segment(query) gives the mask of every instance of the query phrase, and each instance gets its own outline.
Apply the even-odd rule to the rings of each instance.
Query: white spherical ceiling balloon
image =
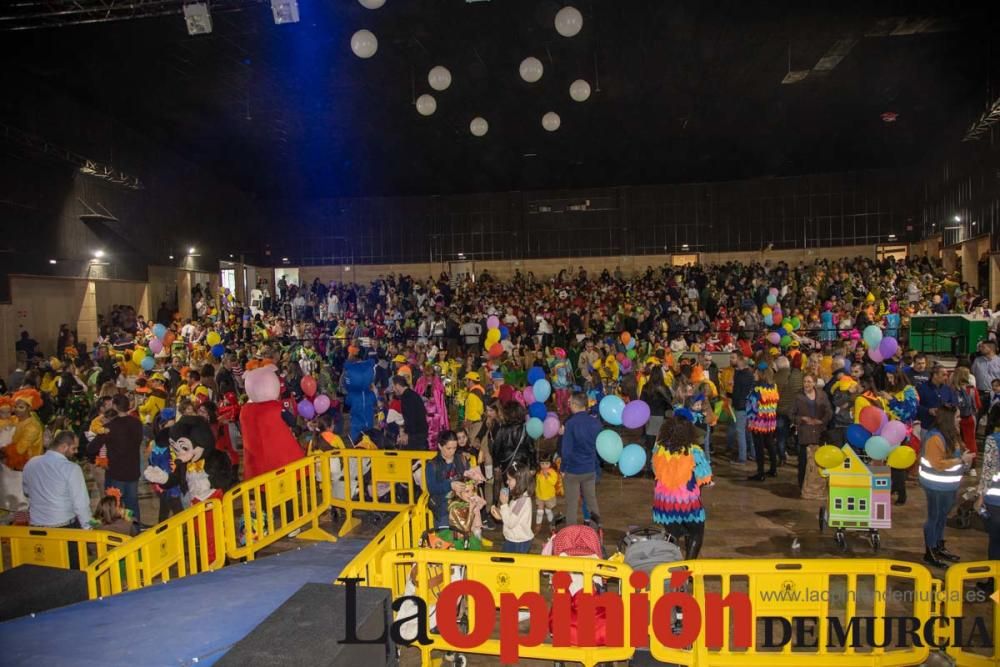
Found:
[[[584,102],[591,96],[591,89],[590,85],[586,80],[578,79],[573,82],[569,88],[569,92],[572,99],[577,102]]]
[[[372,57],[376,53],[378,46],[378,41],[374,34],[368,30],[363,29],[355,32],[351,39],[351,49],[357,57],[365,59]]]
[[[521,63],[519,67],[519,72],[522,79],[529,83],[534,83],[541,79],[543,74],[544,69],[542,63],[538,58],[532,57],[526,57]]]
[[[436,110],[436,101],[434,97],[428,94],[423,94],[416,99],[416,107],[419,114],[423,116],[431,116]]]
[[[451,85],[452,79],[450,71],[446,68],[440,65],[434,67],[429,71],[428,78],[429,85],[436,91],[444,91]]]
[[[582,28],[583,22],[582,14],[574,7],[568,6],[563,8],[556,14],[554,22],[557,32],[564,37],[572,37],[578,34]]]
[[[487,121],[481,117],[475,117],[470,124],[470,132],[477,137],[483,137],[488,131],[489,126]]]
[[[373,10],[378,9],[384,6],[386,0],[359,0],[360,4],[367,9]]]
[[[551,111],[543,115],[542,121],[542,125],[545,130],[552,132],[558,130],[561,124],[561,120],[558,114]]]

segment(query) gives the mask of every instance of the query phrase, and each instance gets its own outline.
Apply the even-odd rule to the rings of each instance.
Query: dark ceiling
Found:
[[[582,0],[583,32],[573,38],[560,37],[552,18],[565,1],[387,0],[384,8],[371,12],[354,0],[299,0],[301,23],[275,26],[267,4],[216,15],[212,35],[188,36],[181,16],[0,34],[4,66],[0,82],[7,93],[34,90],[34,96],[8,98],[5,108],[17,120],[33,111],[11,99],[37,99],[38,91],[63,90],[261,198],[447,193],[736,179],[912,164],[955,142],[987,101],[996,10],[975,9],[992,3],[750,2],[705,0]],[[438,112],[425,119],[413,107],[413,96],[430,91],[426,72],[436,63],[452,72],[453,86],[436,97]],[[350,34],[368,27],[379,39],[378,54],[364,61],[350,53]],[[526,84],[518,76],[518,62],[533,54],[544,62],[545,73],[540,83]],[[567,88],[578,77],[590,81],[593,96],[583,104],[571,100]],[[490,132],[481,139],[469,134],[469,122],[476,114],[488,118]],[[563,119],[558,132],[545,132],[540,119],[554,109]],[[789,70],[809,73],[800,83],[782,84]],[[882,121],[883,112],[897,112],[894,124]]]

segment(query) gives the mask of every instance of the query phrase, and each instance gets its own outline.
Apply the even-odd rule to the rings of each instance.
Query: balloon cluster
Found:
[[[501,341],[509,339],[509,331],[506,326],[501,326],[499,318],[495,315],[490,315],[487,320],[487,333],[484,344],[484,348],[491,358],[498,358],[503,354],[504,348]]]
[[[552,389],[543,368],[535,366],[530,369],[527,375],[528,386],[522,391],[522,395],[528,407],[529,418],[526,426],[527,434],[533,438],[545,437],[551,438],[558,434],[560,422],[557,414],[546,410],[545,403],[551,395]]]
[[[761,308],[764,324],[772,330],[765,337],[773,345],[780,345],[784,348],[790,347],[792,341],[791,334],[801,328],[801,320],[796,316],[785,317],[778,299],[779,291],[777,287],[771,287],[766,298],[766,305]]]
[[[625,447],[620,435],[612,429],[605,429],[597,437],[597,450],[602,459],[613,465],[617,464],[623,477],[629,477],[641,472],[646,463],[646,451],[641,445],[632,443]],[[641,428],[650,420],[650,409],[648,404],[641,400],[631,401],[626,404],[619,396],[610,395],[604,397],[599,404],[599,412],[604,421],[613,426],[622,426],[632,430]]]
[[[206,336],[206,342],[210,347],[211,354],[217,359],[221,359],[225,352],[225,347],[223,343],[220,334],[214,331],[210,331]]]
[[[892,468],[904,469],[912,466],[916,459],[916,453],[911,447],[901,445],[908,435],[908,430],[905,424],[896,420],[890,420],[883,410],[872,404],[863,408],[859,414],[859,423],[853,424],[847,428],[846,437],[850,446],[858,451],[864,451],[872,460],[884,461]],[[815,457],[817,464],[824,468],[840,466],[845,458],[842,450],[832,445],[825,445],[818,450]]]
[[[310,375],[305,375],[300,382],[300,387],[305,395],[305,397],[297,403],[298,414],[308,420],[324,413],[331,407],[331,401],[329,397],[324,394],[317,394],[318,387],[316,379]]]
[[[141,367],[144,371],[149,372],[155,367],[155,355],[159,354],[165,347],[169,347],[172,343],[175,335],[167,329],[164,325],[157,323],[152,327],[153,338],[149,340],[147,349],[137,345],[132,354],[132,361]]]
[[[891,358],[895,355],[899,348],[898,341],[894,338],[890,336],[883,336],[882,330],[876,325],[873,324],[866,327],[863,332],[862,337],[868,350],[868,355],[871,360],[878,363]]]

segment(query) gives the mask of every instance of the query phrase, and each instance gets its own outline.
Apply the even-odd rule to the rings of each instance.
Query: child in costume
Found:
[[[554,351],[554,358],[550,360],[552,383],[556,400],[557,412],[562,417],[569,416],[569,399],[574,378],[573,369],[565,349],[557,347]]]
[[[664,421],[657,438],[657,443],[654,448],[652,465],[656,481],[654,493],[653,518],[656,523],[663,525],[676,538],[685,536],[685,558],[696,559],[702,546],[706,516],[701,499],[701,488],[712,481],[711,467],[700,446],[695,444],[699,439],[697,431],[683,410]]]
[[[553,512],[557,502],[557,498],[564,495],[562,475],[552,464],[552,454],[540,456],[539,463],[539,470],[535,477],[535,504],[536,508],[535,523],[540,526],[544,517],[552,525],[554,516]]]

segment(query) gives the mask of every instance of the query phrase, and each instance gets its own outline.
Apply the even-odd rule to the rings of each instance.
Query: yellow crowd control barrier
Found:
[[[340,577],[350,577],[363,579],[360,585],[375,587],[383,586],[382,579],[382,558],[388,552],[418,548],[421,537],[426,530],[433,525],[432,516],[428,508],[428,495],[422,495],[415,506],[400,511],[368,545],[351,560],[341,573]]]
[[[354,516],[354,511],[370,511],[401,512],[416,504],[420,488],[424,487],[428,462],[436,456],[435,452],[426,451],[339,449],[328,453],[331,458],[332,505],[345,511],[346,517],[339,533],[342,537],[360,525],[360,520]]]
[[[584,592],[593,593],[596,579],[620,600],[620,620],[624,633],[623,645],[595,647],[554,647],[548,632],[539,645],[518,647],[519,659],[531,658],[564,662],[579,662],[588,667],[601,662],[628,660],[634,652],[628,643],[630,609],[628,579],[632,569],[621,563],[594,559],[447,550],[418,549],[385,553],[381,562],[381,585],[391,588],[394,597],[410,595],[419,597],[427,603],[429,613],[435,620],[429,623],[428,635],[432,643],[425,646],[413,644],[421,650],[422,664],[432,664],[432,650],[500,656],[502,638],[497,637],[496,631],[500,626],[498,614],[506,593],[516,596],[533,593],[547,594],[550,589],[549,575],[556,570],[576,576]],[[437,630],[437,622],[446,612],[453,618],[466,616],[468,632],[473,633],[482,622],[493,628],[489,638],[476,647],[462,648],[449,644]],[[479,582],[488,592],[490,603],[480,606],[467,600],[456,609],[436,610],[437,597],[445,586],[461,579]],[[546,604],[543,617],[531,620],[549,628],[549,610]],[[618,616],[618,611],[608,611],[608,617]]]
[[[947,651],[959,667],[994,667],[1000,663],[1000,649],[995,645],[1000,639],[1000,593],[993,600],[981,589],[976,585],[992,580],[994,584],[994,590],[1000,590],[1000,561],[985,561],[951,565],[947,571],[944,591],[945,597],[944,610],[946,616],[952,619],[963,617],[966,634],[972,630],[969,617],[978,617],[982,619],[994,644],[993,648],[979,648],[950,645]]]
[[[324,452],[307,456],[281,468],[250,479],[230,489],[223,498],[226,551],[229,558],[253,560],[258,551],[281,539],[292,535],[304,539],[335,541],[336,538],[319,527],[319,518],[331,506],[330,452]]]
[[[700,634],[690,645],[680,648],[666,646],[651,630],[650,650],[657,660],[680,665],[721,667],[765,664],[773,666],[884,667],[922,664],[929,653],[929,647],[897,642],[895,620],[887,628],[881,621],[887,617],[916,619],[921,635],[925,623],[932,617],[935,588],[929,572],[922,566],[887,560],[818,559],[814,560],[697,560],[658,566],[651,572],[649,609],[655,609],[656,602],[681,582],[671,579],[679,571],[690,575],[680,590],[692,595],[698,606],[682,610],[687,624],[691,613],[702,613]],[[706,630],[710,625],[722,632],[718,648],[706,647]],[[718,595],[725,601],[731,593],[746,594],[749,605],[720,605]],[[870,616],[879,619],[871,627],[873,643],[864,639]],[[742,642],[736,634],[741,627],[750,630],[749,640]],[[861,633],[863,646],[853,646],[856,633]],[[785,618],[790,626],[766,618]],[[713,595],[713,604],[707,604],[706,595]],[[871,648],[887,642],[885,648]]]
[[[87,568],[89,596],[93,598],[145,587],[157,582],[162,582],[220,568],[225,564],[225,555],[223,502],[214,498],[191,507],[142,533],[94,562]]]
[[[27,564],[70,569],[70,553],[76,554],[76,569],[84,569],[94,561],[103,557],[111,550],[130,540],[127,536],[105,531],[64,528],[49,528],[18,526],[1,526],[0,531],[0,571]],[[9,560],[4,556],[9,553]]]

